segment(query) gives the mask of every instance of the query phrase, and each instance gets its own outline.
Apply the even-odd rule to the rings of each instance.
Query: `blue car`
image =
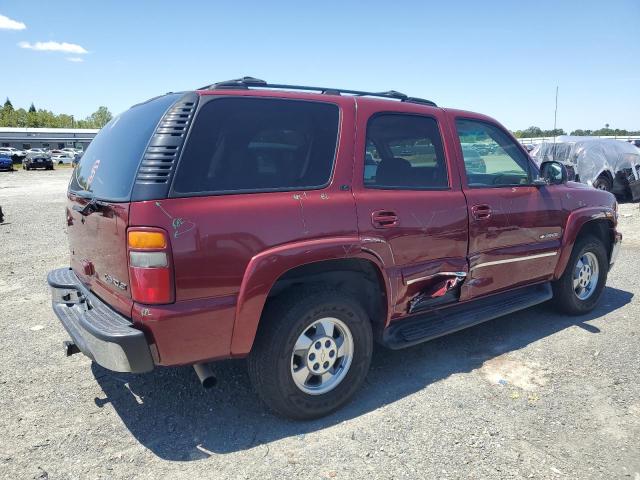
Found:
[[[0,152],[0,170],[13,170],[13,164],[11,156],[7,154]]]

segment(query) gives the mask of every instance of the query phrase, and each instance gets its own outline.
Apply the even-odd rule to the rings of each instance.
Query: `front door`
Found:
[[[356,157],[353,187],[357,211],[359,233],[363,249],[382,260],[392,284],[392,320],[428,307],[431,294],[437,294],[436,302],[456,302],[459,288],[446,297],[438,298],[448,290],[439,288],[458,285],[454,273],[467,273],[467,210],[464,196],[460,188],[459,177],[449,160],[452,153],[444,145],[441,133],[441,126],[445,120],[440,110],[416,105],[389,103],[382,113],[373,103],[363,102],[358,104]]]
[[[461,299],[464,300],[527,284],[549,280],[557,264],[564,220],[560,199],[553,191],[557,187],[533,185],[532,180],[537,174],[536,168],[518,143],[498,125],[485,120],[459,117],[453,119],[460,149],[463,189],[468,202],[469,225],[469,260],[470,272],[462,288]]]

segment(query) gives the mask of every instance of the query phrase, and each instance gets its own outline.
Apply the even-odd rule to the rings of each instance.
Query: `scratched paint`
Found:
[[[171,221],[171,225],[173,229],[173,235],[175,239],[187,233],[192,230],[197,226],[192,222],[179,217],[174,217],[170,214],[167,211],[161,204],[160,202],[155,202],[155,204]]]
[[[308,193],[304,192],[301,194],[295,194],[293,195],[293,199],[298,201],[298,202],[300,209],[301,218],[303,226],[303,232],[304,236],[309,234],[308,226],[307,228],[306,218],[304,210],[303,199],[307,199],[307,194]]]

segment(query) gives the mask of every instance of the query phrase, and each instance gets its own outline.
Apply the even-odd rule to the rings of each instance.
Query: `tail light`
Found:
[[[169,244],[166,232],[162,230],[149,228],[129,229],[127,236],[129,263],[129,273],[132,297],[134,301],[145,304],[165,304],[174,302],[174,290],[172,265]]]

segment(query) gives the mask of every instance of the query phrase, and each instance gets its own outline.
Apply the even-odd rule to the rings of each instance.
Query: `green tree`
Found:
[[[3,108],[6,109],[13,110],[13,106],[11,102],[8,97],[7,97]]]
[[[100,106],[97,111],[90,115],[87,119],[89,123],[93,124],[93,128],[101,128],[105,125],[112,119],[112,115],[106,106]]]
[[[35,113],[36,111],[36,109],[33,102],[32,102],[30,106],[28,111],[31,113]]]
[[[15,126],[18,127],[27,127],[28,125],[28,113],[25,109],[21,108],[16,110],[15,109],[14,115],[15,113]]]
[[[524,130],[518,130],[514,132],[514,136],[518,138],[525,138],[546,137],[564,135],[567,133],[562,129],[558,129],[542,130],[540,127],[532,126]]]
[[[593,135],[593,134],[592,130],[588,130],[578,129],[571,132],[570,135],[577,136],[589,136]]]

